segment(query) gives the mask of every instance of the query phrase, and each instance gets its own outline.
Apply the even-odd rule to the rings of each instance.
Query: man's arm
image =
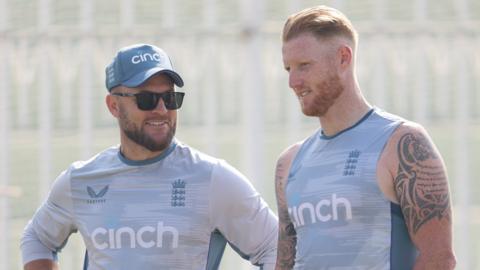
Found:
[[[246,177],[225,162],[220,162],[215,168],[212,174],[212,179],[210,193],[210,219],[212,223],[212,227],[218,229],[235,251],[245,259],[248,259],[252,264],[260,266],[266,270],[273,270],[275,263],[277,240],[277,230],[278,220],[274,213]]]
[[[58,270],[58,264],[51,260],[47,259],[38,259],[40,260],[35,260],[28,263],[24,266],[24,270]]]
[[[54,252],[43,244],[33,228],[32,221],[26,227],[22,236],[21,243],[21,247],[24,264],[24,270],[59,270],[57,263],[55,261],[56,256]]]
[[[277,162],[275,177],[275,186],[277,203],[279,222],[278,238],[277,251],[276,270],[292,269],[295,261],[296,245],[297,237],[293,224],[289,216],[287,203],[285,193],[285,188],[288,180],[288,176],[291,163],[300,146],[297,144],[287,150],[282,154]]]
[[[414,269],[441,270],[449,270],[455,268],[455,259],[452,246],[452,214],[446,169],[440,154],[426,132],[421,126],[412,123],[408,123],[399,127],[392,137],[389,143],[390,153],[387,159],[393,180],[394,190],[403,213],[408,230],[413,242],[418,249],[420,253],[416,261]]]
[[[24,230],[21,239],[20,247],[25,270],[59,269],[56,262],[56,254],[64,245],[70,234],[77,230],[74,224],[69,177],[69,173],[65,170],[56,180],[45,202],[38,209],[32,219],[27,225]]]

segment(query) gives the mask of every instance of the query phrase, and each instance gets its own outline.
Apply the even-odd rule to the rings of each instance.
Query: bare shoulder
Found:
[[[379,162],[383,165],[387,167],[392,176],[396,175],[398,171],[398,167],[401,162],[405,162],[426,161],[430,159],[436,160],[443,163],[440,154],[434,144],[424,127],[414,122],[405,122],[396,129],[390,138],[386,146]]]
[[[393,133],[390,139],[389,143],[391,143],[396,139],[398,139],[403,135],[407,133],[420,133],[425,134],[427,133],[423,126],[417,123],[409,121],[406,121],[399,125],[399,126]]]
[[[290,167],[293,160],[301,146],[303,142],[299,142],[290,146],[281,153],[277,161],[276,170],[276,181],[283,180],[287,178]]]
[[[279,160],[292,160],[298,151],[301,146],[303,142],[304,141],[301,141],[287,147],[280,155]]]
[[[280,156],[277,161],[275,173],[275,189],[277,197],[277,202],[280,208],[286,206],[286,202],[284,196],[285,188],[287,183],[290,167],[293,160],[301,146],[302,142],[300,142],[290,146],[280,154]]]
[[[301,146],[303,142],[304,141],[301,141],[291,145],[284,150],[280,155],[279,157],[279,161],[282,160],[286,161],[287,160],[292,160],[298,151]]]
[[[395,187],[398,177],[399,171],[403,171],[406,169],[409,171],[422,169],[422,171],[426,169],[435,167],[444,174],[446,170],[440,154],[424,127],[414,122],[404,122],[395,130],[386,145],[380,157],[377,168],[377,177],[380,188],[386,197],[394,203],[399,203],[399,199],[397,187]]]
[[[421,125],[412,122],[408,122],[403,124],[395,131],[387,145],[386,150],[386,155],[382,158],[392,174],[394,191],[404,214],[406,222],[411,234],[414,236],[424,227],[430,224],[440,222],[438,223],[450,224],[451,213],[448,182],[447,179],[446,168],[439,152],[427,132]]]

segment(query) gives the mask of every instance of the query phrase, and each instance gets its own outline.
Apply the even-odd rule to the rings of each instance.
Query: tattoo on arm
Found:
[[[425,136],[418,134],[407,133],[400,138],[397,149],[399,160],[399,166],[397,175],[394,180],[395,188],[405,217],[405,221],[409,228],[412,229],[414,234],[427,222],[435,218],[439,220],[444,219],[450,219],[450,203],[448,187],[445,171],[442,164],[429,141]]]
[[[293,269],[296,250],[296,232],[288,214],[288,208],[285,196],[285,187],[286,183],[285,174],[285,169],[282,163],[280,161],[277,165],[276,174],[275,178],[276,184],[277,201],[279,218],[279,234],[277,251],[277,255],[276,270]]]

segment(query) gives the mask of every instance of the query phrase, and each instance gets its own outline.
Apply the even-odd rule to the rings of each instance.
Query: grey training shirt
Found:
[[[79,231],[88,251],[84,268],[89,270],[154,269],[217,269],[226,244],[230,243],[241,256],[264,269],[273,269],[276,255],[277,219],[264,201],[245,177],[225,162],[208,156],[174,140],[168,149],[156,158],[142,162],[127,160],[121,155],[118,147],[113,147],[100,153],[88,161],[74,163],[58,177],[47,199],[41,206],[25,229],[21,245],[24,263],[43,258],[55,260],[56,254],[65,244],[70,234]]]

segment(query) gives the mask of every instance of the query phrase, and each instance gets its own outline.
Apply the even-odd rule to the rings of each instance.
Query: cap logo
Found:
[[[160,62],[161,58],[161,56],[157,53],[152,54],[148,53],[143,53],[145,54],[136,55],[131,58],[131,62],[134,64],[137,64],[142,62],[151,61],[155,61]]]

